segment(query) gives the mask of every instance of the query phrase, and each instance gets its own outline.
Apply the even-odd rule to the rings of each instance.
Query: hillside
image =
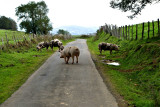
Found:
[[[96,36],[91,38],[87,41],[89,48],[91,52],[94,57],[95,63],[97,67],[102,73],[105,78],[109,78],[108,82],[109,81],[111,81],[112,85],[111,87],[117,91],[120,95],[122,97],[126,100],[129,105],[129,106],[144,107],[156,107],[160,106],[160,75],[160,71],[159,73],[160,67],[160,39],[159,37],[155,37],[150,39],[138,40],[121,40],[115,37],[110,35],[103,32],[99,32]],[[100,42],[113,43],[121,46],[119,51],[113,51],[112,55],[109,54],[109,51],[102,52],[101,56],[98,49],[98,45]],[[103,63],[104,60],[110,60],[115,61],[120,63],[120,66],[116,66],[108,65]]]
[[[2,43],[2,39],[5,44],[6,42],[6,36],[7,34],[7,38],[10,43],[14,43],[15,39],[18,41],[19,39],[20,41],[24,39],[23,35],[24,37],[25,35],[26,39],[30,39],[29,38],[28,34],[24,34],[26,33],[21,31],[17,31],[7,30],[1,29],[0,32],[0,46]]]

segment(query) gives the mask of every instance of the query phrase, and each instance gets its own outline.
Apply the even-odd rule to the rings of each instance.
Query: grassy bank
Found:
[[[23,38],[24,35],[26,39],[29,40],[29,38],[28,34],[25,34],[25,32],[19,31],[5,30],[0,30],[0,45],[2,45],[2,39],[4,44],[5,43],[7,42],[6,37],[7,34],[7,38],[9,42],[9,43],[13,44],[15,41],[16,38],[16,41],[21,41],[25,38]],[[15,35],[15,39],[14,37]]]
[[[142,40],[132,41],[122,41],[114,37],[104,33],[103,31],[96,36],[88,39],[87,42],[89,48],[91,52],[95,57],[95,62],[97,66],[102,72],[106,79],[107,78],[112,84],[112,88],[114,89],[128,102],[129,106],[144,107],[156,107],[160,106],[160,71],[160,38],[155,38]],[[109,51],[103,51],[101,56],[98,50],[98,45],[100,42],[104,42],[113,43],[121,46],[120,51],[116,52],[115,52],[111,55],[110,56]],[[112,60],[116,61],[120,63],[120,66],[113,66],[102,63],[101,59],[102,60]]]
[[[29,47],[25,47],[25,46],[14,49],[10,49],[6,51],[1,51],[0,54],[0,104],[2,103],[14,93],[28,78],[31,74],[41,66],[45,61],[49,57],[57,50],[58,50],[58,48],[54,48],[54,51],[51,51],[50,47],[49,50],[43,49],[42,52],[37,51],[35,47],[36,47],[36,44],[31,44],[33,45]],[[62,40],[62,41],[64,45],[69,42],[73,41],[74,39],[70,40]]]

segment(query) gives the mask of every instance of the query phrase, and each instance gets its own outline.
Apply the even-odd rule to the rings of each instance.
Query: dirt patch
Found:
[[[128,105],[127,101],[124,100],[123,96],[120,95],[116,90],[114,85],[112,84],[110,79],[109,76],[105,75],[104,72],[105,71],[103,67],[97,65],[96,63],[100,63],[100,62],[96,56],[92,54],[91,55],[92,59],[96,66],[96,67],[100,74],[103,79],[104,82],[107,87],[114,97],[115,97],[119,107],[128,107]]]

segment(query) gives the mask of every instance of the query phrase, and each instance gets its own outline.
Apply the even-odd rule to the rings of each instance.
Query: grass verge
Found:
[[[14,93],[28,78],[32,73],[38,69],[46,60],[49,57],[53,54],[53,52],[59,48],[54,48],[54,51],[52,51],[50,49],[47,51],[44,49],[40,52],[36,50],[35,45],[31,45],[33,46],[30,48],[24,47],[20,47],[17,49],[10,49],[5,52],[5,51],[0,52],[0,104],[2,103]],[[62,40],[62,41],[64,45],[69,42],[73,41],[74,39],[70,40]]]
[[[105,79],[111,84],[110,86],[111,90],[114,90],[113,93],[119,93],[118,96],[121,96],[125,101],[121,100],[122,103],[127,101],[128,105],[126,106],[147,107],[156,107],[160,106],[160,75],[160,71],[159,73],[160,67],[160,40],[158,37],[149,39],[133,41],[122,41],[114,37],[104,33],[105,32],[101,32],[100,34],[94,37],[88,39],[87,42],[89,48],[92,55],[95,56],[95,61],[94,61],[97,67],[102,73]],[[100,55],[98,49],[98,44],[101,42],[105,42],[117,44],[121,46],[120,51],[116,52],[115,52],[111,55],[110,56],[109,51],[102,52],[102,55]],[[102,60],[113,60],[118,62],[122,65],[118,66],[113,66],[102,63],[101,59]],[[123,104],[122,107],[124,106]]]

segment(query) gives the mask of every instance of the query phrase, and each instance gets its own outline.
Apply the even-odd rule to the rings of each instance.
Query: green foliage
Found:
[[[29,49],[22,48],[14,51],[10,51],[9,53],[3,52],[0,55],[0,66],[1,64],[0,71],[0,103],[4,102],[10,95],[20,87],[33,72],[35,70],[45,61],[45,59],[49,57],[52,53],[51,51],[45,52],[47,51],[42,51],[41,53],[36,51],[37,50],[33,48]]]
[[[159,2],[160,0],[111,0],[110,4],[112,8],[117,8],[123,11],[123,12],[130,11],[133,13],[131,16],[127,16],[132,19],[133,18],[137,15],[141,13],[141,12],[145,7],[147,4],[150,4]]]
[[[71,35],[68,31],[61,29],[60,28],[57,32],[57,34],[67,35]]]
[[[53,52],[50,48],[47,52],[46,49],[42,49],[42,51],[37,51],[36,46],[38,44],[33,44],[33,42],[36,43],[36,41],[35,40],[31,40],[33,41],[30,47],[25,46],[25,45],[15,48],[9,49],[6,51],[1,51],[0,49],[0,104],[2,103],[14,93],[28,78],[31,74],[43,64],[45,60],[53,54]],[[68,39],[70,40],[62,40],[63,44],[66,45],[66,43],[73,41],[73,39]],[[58,49],[57,47],[53,49],[55,50],[54,51]]]
[[[160,67],[160,47],[159,49],[160,43],[160,39],[159,37],[155,37],[150,39],[138,40],[120,40],[115,37],[108,35],[110,34],[104,34],[106,33],[102,32],[96,37],[89,38],[87,42],[90,50],[92,54],[96,55],[98,62],[96,62],[96,64],[104,69],[103,71],[106,76],[110,78],[116,89],[124,98],[130,105],[130,106],[143,107],[159,107],[160,105],[160,75],[160,71],[159,73]],[[102,56],[103,55],[107,56],[104,58],[101,57],[98,49],[98,45],[100,42],[104,42],[113,43],[121,46],[119,51],[118,52],[114,51],[112,55],[109,54],[109,51],[102,52]],[[118,61],[121,65],[119,66],[112,66],[103,64],[100,60],[104,59],[102,60],[106,59]]]
[[[1,16],[0,19],[0,29],[14,30],[16,31],[17,29],[17,25],[15,21],[13,19],[5,17],[6,16]]]
[[[46,5],[44,1],[41,1],[36,3],[33,1],[32,1],[27,4],[23,5],[22,3],[21,6],[17,7],[16,10],[16,16],[18,16],[20,21],[21,20],[23,21],[20,23],[20,27],[21,29],[25,29],[27,33],[42,34],[47,34],[51,29],[52,31],[52,25],[48,22],[50,22],[50,20],[47,15],[48,11],[47,5]]]

